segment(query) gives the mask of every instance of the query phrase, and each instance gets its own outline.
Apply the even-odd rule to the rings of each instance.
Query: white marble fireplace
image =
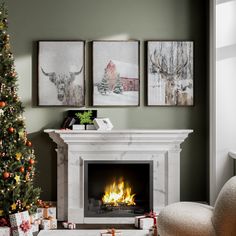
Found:
[[[84,165],[85,161],[134,161],[151,161],[153,165],[153,171],[152,175],[153,189],[152,197],[153,201],[153,210],[159,212],[165,206],[169,204],[180,200],[180,154],[181,150],[180,145],[193,130],[125,130],[101,131],[82,131],[60,130],[45,130],[57,145],[57,192],[58,214],[58,220],[62,221],[66,220],[77,223],[117,223],[121,224],[134,222],[134,217],[84,217]]]

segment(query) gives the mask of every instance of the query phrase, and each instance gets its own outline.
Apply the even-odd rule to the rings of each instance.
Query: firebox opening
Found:
[[[84,217],[131,217],[140,215],[151,210],[153,206],[152,192],[153,190],[153,181],[152,174],[153,168],[152,161],[85,161],[84,172]]]

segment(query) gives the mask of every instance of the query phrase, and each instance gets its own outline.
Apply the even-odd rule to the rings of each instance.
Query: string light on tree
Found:
[[[36,204],[39,197],[40,190],[34,187],[33,183],[36,163],[35,156],[31,141],[27,140],[27,135],[25,127],[25,121],[23,117],[23,113],[24,109],[20,100],[17,94],[17,75],[14,64],[14,57],[11,51],[10,36],[7,32],[8,30],[8,16],[6,8],[3,3],[0,7],[0,125],[0,195],[0,216],[6,219],[8,218],[10,214],[26,210],[26,209],[33,213],[36,209]]]

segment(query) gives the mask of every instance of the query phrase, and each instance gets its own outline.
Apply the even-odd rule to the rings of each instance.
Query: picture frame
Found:
[[[153,40],[147,42],[146,46],[147,48],[147,104],[149,106],[194,106],[194,41],[163,41]]]
[[[81,107],[85,106],[85,42],[82,40],[44,40],[37,42],[38,48],[38,106],[54,106],[77,107]]]
[[[93,106],[119,106],[140,106],[140,43],[138,40],[120,41],[113,41],[92,41],[92,58],[93,56],[92,65],[93,69],[92,73],[93,77]]]

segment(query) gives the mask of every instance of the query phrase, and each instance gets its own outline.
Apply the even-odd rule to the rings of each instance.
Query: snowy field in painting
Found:
[[[96,105],[101,106],[106,105],[111,106],[115,105],[120,106],[135,106],[139,105],[139,92],[137,91],[127,91],[122,93],[124,94],[118,94],[112,93],[112,92],[105,95],[103,95],[100,93],[98,91],[96,86],[94,86],[94,96],[93,105],[98,106]]]

